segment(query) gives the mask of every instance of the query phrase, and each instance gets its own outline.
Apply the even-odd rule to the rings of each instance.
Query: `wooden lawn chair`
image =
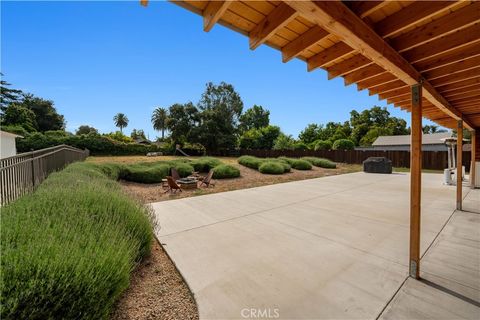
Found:
[[[178,191],[182,192],[182,190],[180,186],[177,183],[172,176],[167,176],[166,179],[167,177],[168,188],[165,192],[165,193],[169,191],[171,192],[169,193],[175,193]]]
[[[203,184],[204,185],[208,188],[210,186],[215,186],[215,182],[216,181],[212,180],[213,174],[213,169],[211,169],[208,173],[206,177],[202,180],[199,186],[200,188]]]

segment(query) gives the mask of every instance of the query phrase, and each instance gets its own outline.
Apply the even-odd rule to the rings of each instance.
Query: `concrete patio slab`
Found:
[[[407,279],[409,223],[409,174],[383,175],[356,173],[301,181],[169,201],[152,204],[161,227],[155,233],[193,291],[202,319],[231,319],[254,318],[251,311],[282,318],[309,319],[366,319],[392,315],[383,311]],[[442,185],[442,175],[423,174],[422,253],[435,241],[440,241],[438,235],[454,212],[455,200],[455,187]],[[471,234],[471,230],[445,227],[444,232]],[[433,270],[432,274],[442,277],[448,274],[449,270]],[[437,254],[424,257],[436,265]],[[475,256],[468,256],[468,261],[475,269]],[[475,290],[465,293],[469,296],[475,296]],[[451,282],[460,280],[450,276]],[[466,282],[471,278],[461,278]]]

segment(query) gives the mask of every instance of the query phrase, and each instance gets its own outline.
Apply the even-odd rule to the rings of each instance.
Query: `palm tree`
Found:
[[[121,132],[123,133],[123,128],[127,127],[129,121],[125,114],[121,113],[119,113],[115,115],[113,119],[116,127],[119,127]]]
[[[168,116],[168,111],[164,108],[159,107],[154,110],[151,120],[153,125],[154,129],[162,132],[162,141],[164,138],[164,132],[166,128],[166,124]]]

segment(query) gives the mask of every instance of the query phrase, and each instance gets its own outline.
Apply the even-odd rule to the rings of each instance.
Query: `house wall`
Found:
[[[4,158],[16,155],[16,148],[15,137],[11,136],[3,135],[4,134],[0,135],[0,158]]]
[[[373,146],[370,150],[392,151],[410,151],[410,145],[396,145],[392,146]],[[422,145],[422,151],[447,151],[447,148],[445,144],[439,144],[435,145],[431,144],[432,145]]]

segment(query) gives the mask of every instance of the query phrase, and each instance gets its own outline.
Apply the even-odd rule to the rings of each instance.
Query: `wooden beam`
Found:
[[[459,72],[467,70],[472,69],[480,65],[480,54],[479,56],[475,56],[469,59],[462,60],[456,63],[447,65],[427,72],[423,73],[424,77],[430,81],[431,80],[444,76],[450,75]]]
[[[461,119],[457,123],[457,157],[456,162],[457,166],[456,175],[456,204],[457,210],[462,210],[462,166],[463,144],[463,124]]]
[[[479,87],[476,91],[468,92],[470,93],[465,93],[462,95],[455,96],[450,98],[449,101],[454,104],[458,102],[468,101],[473,100],[479,100],[480,98],[480,89]]]
[[[474,43],[461,48],[457,48],[449,52],[436,56],[414,64],[413,65],[418,71],[423,72],[442,67],[446,65],[452,64],[476,56],[480,55],[480,46]]]
[[[390,83],[398,80],[395,76],[388,72],[386,72],[376,76],[375,76],[369,79],[360,81],[357,84],[358,90],[362,90],[364,89],[382,85],[386,85]]]
[[[473,190],[475,188],[476,164],[476,159],[475,161],[476,153],[476,130],[474,130],[470,132],[471,136],[471,163],[469,177],[470,175],[470,185]]]
[[[365,66],[372,64],[372,61],[366,58],[362,55],[357,55],[338,63],[326,68],[326,70],[328,73],[328,79],[330,80],[336,77],[344,75],[350,72],[355,71]]]
[[[298,14],[296,10],[295,10],[285,3],[282,3],[278,6],[267,16],[249,33],[249,37],[250,49],[255,49],[266,41],[277,31],[294,19],[295,19]]]
[[[228,8],[232,1],[210,1],[207,5],[202,14],[203,16],[203,25],[204,31],[209,32],[213,27],[217,23]]]
[[[408,87],[402,87],[385,93],[379,94],[378,95],[382,100],[387,99],[391,99],[401,97],[407,96],[405,95],[410,95],[411,89]],[[408,96],[407,97],[408,100]]]
[[[148,6],[148,2],[150,1],[146,0],[140,0],[140,4],[145,7],[147,7]]]
[[[458,89],[463,88],[474,85],[480,85],[480,77],[476,77],[478,78],[473,78],[457,82],[449,85],[439,86],[438,88],[442,93],[447,92]]]
[[[282,61],[287,62],[293,58],[299,55],[302,51],[306,50],[315,44],[329,35],[329,33],[318,26],[314,26],[304,33],[302,34],[294,40],[290,42],[282,48]]]
[[[360,81],[365,80],[382,73],[386,71],[385,70],[377,65],[373,64],[372,65],[368,65],[345,75],[344,78],[345,85],[349,85]]]
[[[441,93],[443,94],[445,98],[449,99],[449,98],[467,93],[474,91],[480,90],[480,86],[477,84],[473,85],[467,86],[457,89],[448,91],[449,92]]]
[[[422,159],[422,88],[421,84],[416,84],[411,87],[411,135],[410,158],[410,250],[409,275],[416,279],[420,279],[420,237],[421,229],[420,225],[421,221],[421,181]]]
[[[425,20],[436,14],[440,11],[445,10],[457,4],[452,1],[419,1],[411,4],[399,11],[391,15],[380,21],[375,25],[375,29],[381,37],[389,37],[415,24]]]
[[[303,16],[315,23],[319,25],[324,29],[337,36],[352,48],[359,51],[370,60],[374,62],[409,85],[414,85],[422,79],[422,75],[408,62],[363,21],[357,16],[341,2],[325,2],[299,1],[287,0],[288,4]],[[424,96],[441,110],[457,120],[462,119],[462,114],[450,105],[446,99],[444,99],[428,81],[424,81],[423,86]],[[427,6],[436,6],[436,2],[427,2]],[[466,126],[473,130],[473,124],[466,122]],[[447,6],[451,3],[447,2]]]
[[[385,93],[392,90],[395,90],[402,87],[407,87],[409,88],[403,81],[399,80],[395,80],[395,81],[379,84],[381,85],[370,86],[369,89],[371,91],[375,93],[373,94]]]
[[[468,70],[462,71],[441,77],[430,81],[430,82],[433,86],[438,87],[453,83],[462,81],[473,78],[476,78],[480,76],[480,66],[476,67]]]
[[[354,51],[351,47],[342,42],[339,42],[328,48],[320,52],[307,60],[307,70],[312,71],[327,64],[336,60]]]
[[[448,52],[457,48],[480,42],[480,23],[473,24],[474,25],[431,41],[402,53],[404,58],[411,63],[415,63],[432,57],[438,55],[443,55]]]
[[[475,2],[471,4],[431,22],[403,34],[391,40],[390,43],[397,51],[402,52],[438,38],[442,36],[456,31],[469,26],[480,21],[480,2]]]
[[[346,3],[353,12],[361,18],[363,18],[369,15],[375,11],[380,9],[389,3],[387,2],[389,1],[347,1]]]

